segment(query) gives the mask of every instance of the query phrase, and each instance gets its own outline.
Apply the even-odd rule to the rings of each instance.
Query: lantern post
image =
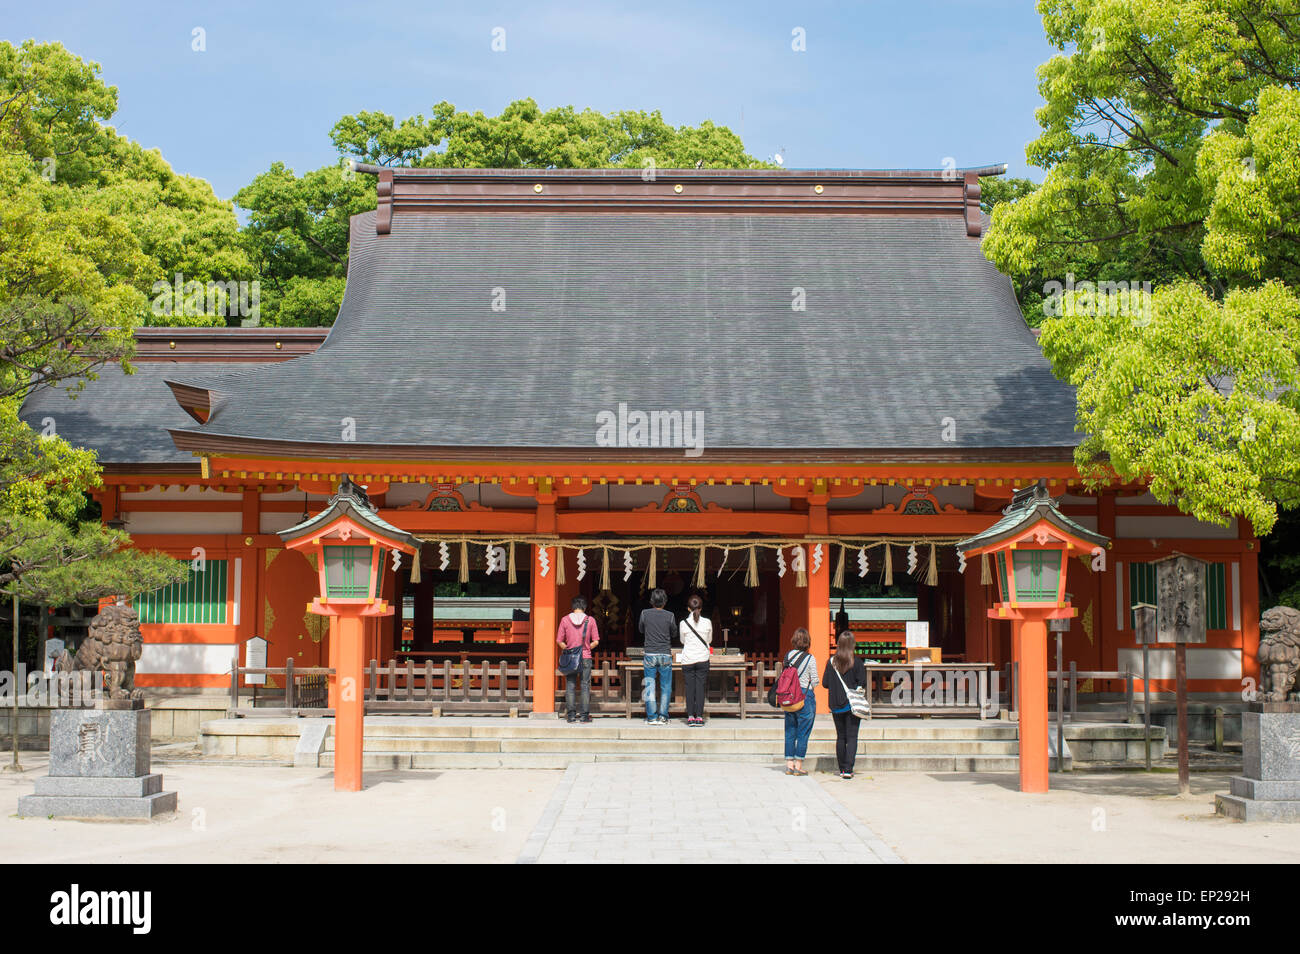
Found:
[[[1070,556],[1101,557],[1103,566],[1107,538],[1075,523],[1061,513],[1048,492],[1045,479],[1015,493],[1001,519],[984,532],[957,544],[957,550],[968,559],[990,553],[995,561],[999,600],[988,612],[990,618],[1011,621],[1013,656],[1019,667],[1019,749],[1020,791],[1039,794],[1048,790],[1049,756],[1048,713],[1047,625],[1049,620],[1066,620],[1078,615],[1065,590]]]
[[[337,646],[330,646],[335,668],[330,677],[330,694],[335,710],[335,741],[334,774],[336,791],[359,791],[363,787],[364,677],[364,621],[393,615],[394,609],[381,597],[384,571],[395,572],[405,558],[411,558],[412,582],[419,582],[419,540],[381,519],[364,491],[343,475],[338,490],[321,513],[279,533],[286,548],[315,556],[321,593],[307,607],[309,612],[336,619]]]

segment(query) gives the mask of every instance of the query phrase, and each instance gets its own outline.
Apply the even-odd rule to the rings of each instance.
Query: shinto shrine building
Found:
[[[268,640],[267,666],[328,664],[328,624],[304,610],[319,588],[314,567],[276,534],[320,510],[345,474],[364,487],[383,520],[423,540],[418,582],[408,560],[384,576],[385,597],[404,611],[370,626],[372,659],[526,656],[541,674],[554,669],[556,619],[581,592],[605,631],[604,652],[640,645],[634,619],[656,585],[678,604],[697,591],[728,645],[756,655],[778,655],[801,625],[824,660],[842,597],[905,595],[943,657],[1002,664],[1010,658],[1009,624],[987,618],[997,590],[985,565],[961,562],[952,544],[993,526],[1014,491],[1043,477],[1069,519],[1112,540],[1105,552],[1072,559],[1068,587],[1079,614],[1066,637],[1066,656],[1085,670],[1137,669],[1131,605],[1152,599],[1153,561],[1177,551],[1209,560],[1208,642],[1187,652],[1193,693],[1231,692],[1257,673],[1257,543],[1248,525],[1208,526],[1157,502],[1138,484],[1085,492],[1077,472],[1074,392],[1054,377],[1018,307],[1010,281],[982,256],[979,178],[1002,168],[956,171],[661,171],[649,182],[637,171],[362,169],[377,176],[378,210],[353,217],[347,291],[333,328],[141,328],[133,376],[107,369],[73,401],[55,390],[32,396],[22,413],[30,423],[53,417],[60,436],[97,451],[104,470],[102,518],[125,527],[136,545],[196,561],[189,583],[135,599],[147,639],[137,683],[168,689],[227,687],[232,658],[252,636]],[[901,623],[853,618],[863,642],[898,638]],[[1154,651],[1158,689],[1171,686],[1172,651]],[[532,710],[553,712],[555,698],[535,676]]]

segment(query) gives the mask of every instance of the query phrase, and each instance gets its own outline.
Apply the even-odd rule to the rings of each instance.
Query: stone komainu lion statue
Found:
[[[1280,606],[1267,609],[1261,616],[1259,658],[1263,684],[1260,696],[1261,701],[1274,702],[1286,701],[1291,690],[1296,687],[1297,671],[1300,667],[1300,611],[1289,607]]]
[[[141,699],[144,693],[134,687],[135,663],[141,656],[143,643],[138,615],[130,606],[109,605],[104,607],[90,622],[87,637],[83,640],[74,657],[65,651],[57,664],[58,671],[103,671],[107,674],[105,686],[108,698],[114,700]]]

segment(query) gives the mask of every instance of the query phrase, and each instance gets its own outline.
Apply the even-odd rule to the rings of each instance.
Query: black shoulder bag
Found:
[[[583,653],[586,646],[588,628],[590,621],[590,615],[583,620],[582,637],[578,645],[564,648],[559,661],[558,669],[561,674],[566,675],[575,673],[581,668]]]

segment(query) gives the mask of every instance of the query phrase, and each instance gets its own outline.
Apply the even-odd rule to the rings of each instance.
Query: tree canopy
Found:
[[[1046,36],[1061,52],[1039,69],[1041,135],[1027,147],[1028,161],[1047,170],[1042,186],[996,205],[984,247],[989,259],[1024,285],[1043,278],[1043,295],[1022,294],[1022,304],[1038,297],[1044,350],[1060,376],[1078,387],[1080,424],[1088,435],[1076,457],[1086,473],[1149,481],[1156,497],[1216,523],[1243,516],[1263,535],[1275,524],[1279,509],[1300,505],[1300,405],[1297,401],[1297,345],[1300,335],[1295,289],[1299,273],[1300,160],[1294,147],[1300,124],[1300,10],[1275,0],[1039,0]]]
[[[17,47],[0,43],[0,593],[50,603],[91,600],[99,596],[152,589],[185,576],[183,563],[128,548],[129,538],[86,519],[87,491],[100,484],[94,453],[70,446],[57,435],[57,420],[39,435],[17,416],[25,397],[41,388],[62,387],[74,393],[101,368],[112,362],[130,370],[131,328],[145,316],[143,291],[159,266],[134,233],[131,216],[105,202],[102,195],[120,172],[104,172],[107,153],[121,146],[97,121],[111,114],[117,92],[98,82],[96,64],[85,64],[56,44]],[[71,181],[59,180],[60,167]]]

